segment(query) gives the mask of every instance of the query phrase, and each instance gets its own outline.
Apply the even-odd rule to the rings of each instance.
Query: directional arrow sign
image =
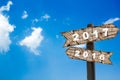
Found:
[[[74,30],[67,32],[62,32],[62,34],[67,40],[64,45],[64,47],[72,46],[86,43],[91,42],[102,40],[103,40],[115,37],[118,32],[119,29],[116,27],[114,26],[116,25],[110,24],[106,24],[104,25],[92,28],[87,28],[79,30]]]
[[[73,48],[68,48],[66,51],[67,54],[70,58],[75,59],[81,60],[85,60],[89,62],[97,62],[105,64],[111,64],[111,63],[110,59],[109,59],[112,54],[113,53],[108,52],[104,52],[92,50],[88,50],[80,48],[76,48],[72,47]]]

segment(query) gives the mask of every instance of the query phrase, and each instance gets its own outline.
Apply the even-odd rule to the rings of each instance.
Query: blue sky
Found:
[[[101,25],[105,23],[105,22],[109,23],[110,22],[114,23],[119,29],[120,27],[120,4],[119,6],[120,1],[118,0],[91,0],[93,1],[87,0],[14,0],[10,1],[6,0],[0,0],[0,80],[87,80],[86,69],[86,61],[78,60],[73,60],[68,57],[65,52],[67,48],[63,48],[64,42],[65,42],[65,38],[61,35],[61,31],[62,32],[84,28],[86,28],[87,24],[92,23],[95,25]],[[119,42],[120,38],[120,31],[117,36],[113,39],[95,42],[95,50],[100,50],[108,52],[113,52],[113,54],[111,58],[111,60],[113,64],[112,65],[108,65],[99,63],[95,63],[96,69],[96,80],[120,80],[120,52]]]

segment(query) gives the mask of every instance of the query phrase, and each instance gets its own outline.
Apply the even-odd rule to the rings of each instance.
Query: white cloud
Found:
[[[36,18],[32,20],[32,24],[39,22],[39,19]]]
[[[32,29],[33,31],[30,36],[26,36],[23,40],[21,40],[19,44],[22,46],[25,46],[30,49],[30,51],[34,53],[35,55],[39,55],[40,53],[37,49],[40,45],[43,39],[43,37],[41,33],[42,32],[42,28],[38,27],[40,28],[37,28],[33,27]]]
[[[22,17],[20,18],[25,19],[29,16],[28,15],[27,11],[24,11]]]
[[[40,21],[36,18],[32,21],[36,22]]]
[[[40,17],[42,18],[40,19],[48,21],[51,17],[49,16],[51,15],[46,14]]]
[[[79,45],[75,45],[74,47],[82,48],[86,48],[86,44],[83,44]]]
[[[13,33],[15,26],[10,24],[8,18],[9,16],[2,15],[4,14],[1,12],[5,11],[9,11],[10,7],[11,4],[12,6],[12,2],[10,1],[9,1],[6,6],[2,6],[0,9],[0,52],[2,53],[3,52],[7,52],[9,49],[9,47],[11,43],[10,36],[9,36],[12,31]]]
[[[119,20],[120,20],[120,18],[116,17],[117,18],[111,18],[104,22],[104,24],[108,24],[113,23]]]
[[[10,6],[13,4],[12,1],[8,1],[7,5],[6,6],[2,6],[0,9],[0,12],[5,11],[9,11],[10,10]]]

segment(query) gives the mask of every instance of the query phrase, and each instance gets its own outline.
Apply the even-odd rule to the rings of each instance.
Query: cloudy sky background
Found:
[[[65,52],[67,48],[63,48],[64,42],[65,42],[65,38],[61,35],[61,32],[69,31],[70,30],[74,30],[82,28],[86,28],[87,24],[92,23],[96,26],[103,25],[101,24],[114,23],[119,29],[120,27],[120,9],[119,0],[106,0],[102,0],[98,1],[94,0],[92,2],[87,0],[82,1],[78,0],[58,0],[60,1],[52,0],[27,0],[21,1],[15,0],[11,1],[5,0],[0,0],[0,80],[87,80],[86,69],[86,62],[81,60],[75,60],[69,59]],[[95,42],[95,50],[100,50],[108,52],[113,52],[113,54],[111,58],[111,60],[113,64],[112,65],[108,65],[99,63],[96,63],[96,79],[99,80],[120,80],[119,73],[120,75],[120,50],[119,43],[120,37],[120,33],[113,39]],[[86,47],[84,43],[83,45],[79,45],[76,47]]]

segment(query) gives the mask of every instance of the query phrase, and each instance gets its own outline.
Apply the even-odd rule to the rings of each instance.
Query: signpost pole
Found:
[[[95,80],[95,66],[94,62],[87,62],[87,80]],[[94,42],[91,42],[87,43],[87,49],[92,50],[94,49]],[[88,27],[94,28],[93,27],[95,26],[92,24],[88,24],[87,28]]]

